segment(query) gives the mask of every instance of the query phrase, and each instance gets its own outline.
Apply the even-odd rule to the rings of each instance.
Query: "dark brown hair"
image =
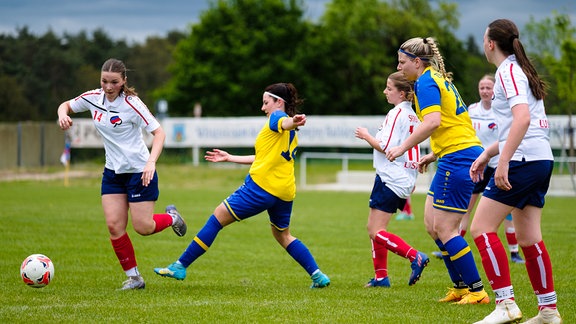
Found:
[[[285,111],[288,116],[292,117],[298,113],[298,108],[304,101],[298,97],[298,92],[294,85],[290,83],[275,83],[277,84],[272,84],[266,87],[264,91],[269,92],[283,99],[285,103]],[[271,98],[275,101],[280,99],[274,98]]]
[[[534,66],[526,54],[522,44],[519,38],[519,32],[517,26],[511,21],[507,19],[497,19],[489,24],[487,34],[488,39],[494,41],[499,49],[506,55],[510,55],[514,54],[518,63],[526,75],[527,76],[530,88],[535,98],[540,100],[545,98],[547,85],[543,80],[541,80]]]

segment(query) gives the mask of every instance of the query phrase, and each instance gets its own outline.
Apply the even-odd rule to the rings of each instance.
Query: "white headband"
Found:
[[[279,99],[285,102],[285,100],[281,97],[272,93],[271,93],[267,91],[265,91],[264,94],[266,94],[277,99]]]

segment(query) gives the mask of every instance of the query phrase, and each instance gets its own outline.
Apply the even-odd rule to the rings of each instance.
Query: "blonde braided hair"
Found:
[[[441,73],[448,82],[452,82],[453,78],[452,72],[447,72],[444,64],[444,60],[433,37],[428,37],[424,38],[416,37],[406,41],[400,46],[400,50],[410,57],[411,59],[420,58],[425,67],[432,66],[437,71]]]

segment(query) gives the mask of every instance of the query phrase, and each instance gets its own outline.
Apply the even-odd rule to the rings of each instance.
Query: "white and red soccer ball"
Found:
[[[46,256],[42,254],[32,254],[25,259],[22,263],[20,270],[21,277],[25,284],[31,287],[38,288],[44,287],[50,283],[54,276],[54,266],[51,260]]]

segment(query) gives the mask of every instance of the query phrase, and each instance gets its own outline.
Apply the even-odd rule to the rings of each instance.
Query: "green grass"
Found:
[[[218,204],[241,184],[247,169],[159,165],[161,195],[156,208],[159,213],[168,203],[175,203],[188,223],[189,233],[183,238],[176,237],[170,229],[155,235],[143,237],[128,229],[135,248],[139,266],[147,285],[144,291],[116,291],[125,278],[111,247],[100,204],[98,168],[91,167],[96,177],[72,180],[70,187],[64,187],[62,180],[39,182],[1,182],[0,241],[0,323],[20,323],[36,321],[67,323],[185,323],[440,323],[469,323],[480,319],[492,311],[493,305],[456,306],[436,302],[451,284],[442,261],[433,259],[416,286],[407,286],[410,269],[408,261],[393,254],[389,256],[390,289],[366,289],[362,286],[373,275],[369,240],[365,228],[368,211],[368,193],[299,191],[294,207],[291,232],[308,246],[323,271],[331,277],[332,284],[328,289],[311,290],[309,277],[272,238],[266,214],[226,227],[208,252],[190,267],[185,281],[177,281],[156,276],[151,269],[174,262]],[[576,291],[573,284],[576,253],[574,212],[576,202],[574,198],[548,197],[543,217],[543,233],[552,260],[560,310],[565,323],[576,323]],[[31,253],[45,253],[55,263],[55,278],[49,286],[41,289],[28,288],[19,278],[19,265]],[[425,231],[422,219],[424,195],[415,195],[413,199],[416,221],[392,221],[388,229],[399,235],[416,248],[429,253],[437,249]],[[524,266],[512,264],[512,275],[517,301],[527,318],[537,313],[536,302]],[[474,251],[480,271],[491,296],[474,244],[467,238]],[[326,166],[311,167],[314,174],[322,174]]]

